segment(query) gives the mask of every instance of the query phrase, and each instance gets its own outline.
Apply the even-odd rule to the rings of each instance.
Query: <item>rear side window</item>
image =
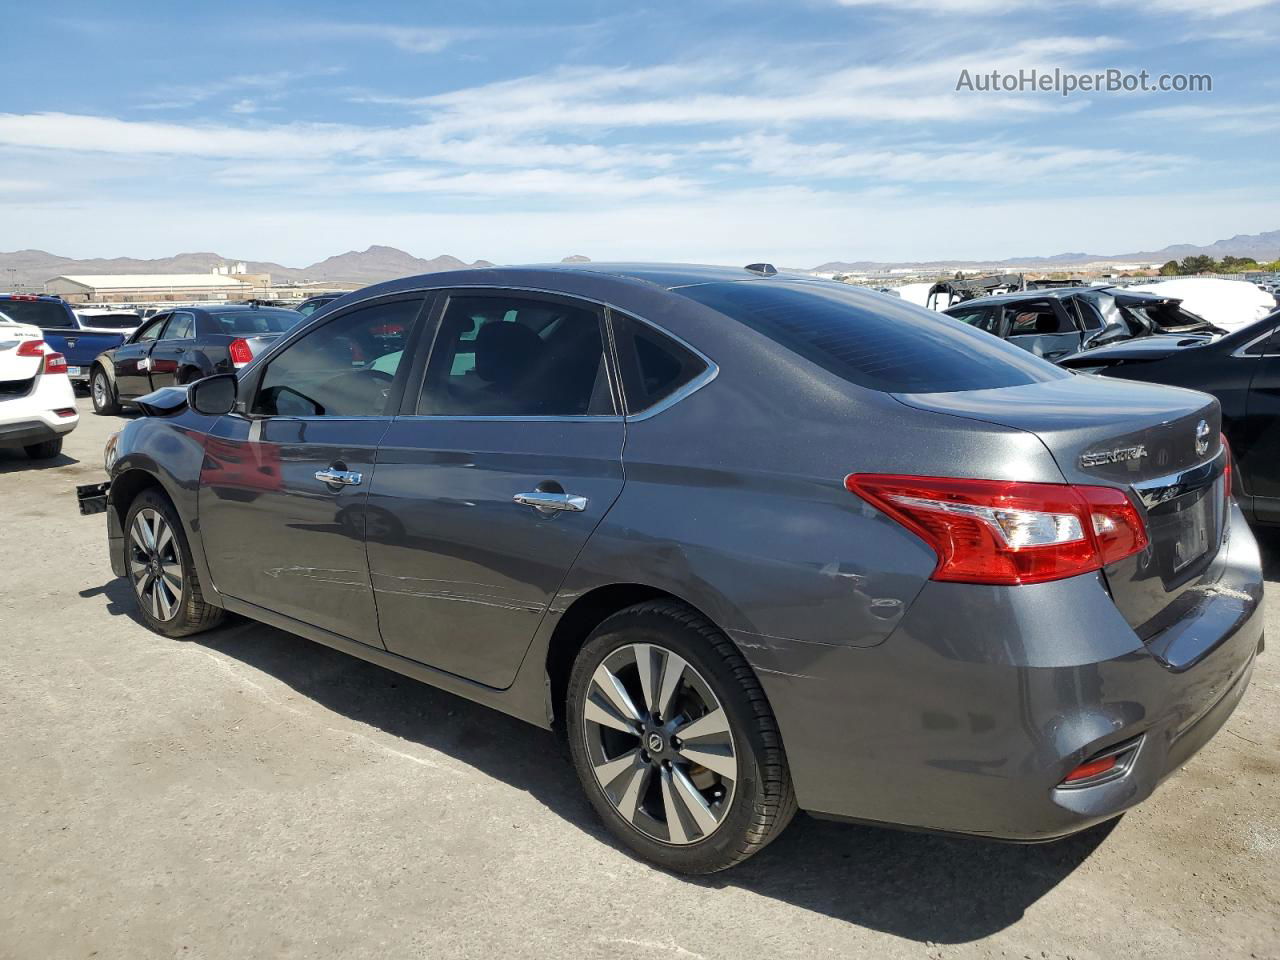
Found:
[[[184,312],[174,313],[161,338],[166,340],[189,339],[194,336],[194,318],[192,314]]]
[[[417,410],[420,415],[447,416],[563,416],[612,415],[614,411],[604,354],[600,317],[595,308],[527,297],[495,294],[488,296],[451,296],[440,323]]]
[[[628,409],[632,413],[640,412],[659,403],[702,374],[708,368],[703,360],[671,338],[644,323],[615,312],[610,315],[617,346]]]
[[[971,308],[956,308],[950,309],[948,315],[970,326],[995,334],[997,330],[999,307]]]
[[[1060,315],[1051,302],[1030,302],[1010,305],[1006,307],[1006,314],[1010,317],[1009,336],[1050,335],[1075,332],[1074,328],[1066,317]]]
[[[1070,376],[1045,360],[942,314],[868,294],[838,283],[769,281],[715,282],[681,288],[677,292],[748,326],[791,351],[859,386],[886,392],[946,392],[1012,386],[1054,380]]]

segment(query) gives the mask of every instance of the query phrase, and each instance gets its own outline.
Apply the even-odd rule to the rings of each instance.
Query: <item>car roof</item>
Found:
[[[690,285],[715,282],[761,280],[775,278],[793,280],[821,280],[807,275],[762,272],[739,267],[692,264],[625,262],[584,262],[503,266],[430,273],[394,282],[427,281],[431,287],[446,287],[454,277],[472,283],[490,274],[500,283],[499,275],[517,273],[525,279],[540,278],[547,281],[570,280],[588,275],[649,284],[667,290]]]
[[[222,306],[207,305],[197,306],[183,306],[171,308],[170,313],[178,310],[207,312],[230,313],[260,311],[270,311],[293,312],[291,308],[268,305],[240,304],[229,304]]]

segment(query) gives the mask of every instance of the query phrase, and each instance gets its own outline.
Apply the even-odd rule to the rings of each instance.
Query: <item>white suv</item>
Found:
[[[62,354],[53,351],[44,343],[40,330],[33,326],[16,323],[0,312],[0,447],[21,446],[32,459],[52,458],[60,453],[64,436],[79,423],[73,388],[67,375],[67,364]]]

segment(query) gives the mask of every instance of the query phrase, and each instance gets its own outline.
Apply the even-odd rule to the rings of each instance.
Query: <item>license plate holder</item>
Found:
[[[82,375],[82,368],[79,366],[67,366],[67,373],[69,377],[78,377]]]
[[[1212,497],[1203,495],[1196,503],[1179,512],[1181,524],[1174,544],[1173,573],[1178,573],[1205,555],[1209,547]]]

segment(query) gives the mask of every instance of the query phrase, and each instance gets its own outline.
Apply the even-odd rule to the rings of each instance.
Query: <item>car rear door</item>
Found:
[[[195,345],[195,315],[188,311],[175,311],[152,348],[150,355],[149,370],[151,389],[175,385],[182,356]]]
[[[468,290],[440,295],[433,319],[434,347],[423,363],[420,390],[410,392],[382,442],[366,509],[366,542],[382,638],[388,650],[491,687],[509,686],[543,616],[575,558],[622,489],[624,429],[601,308],[583,301],[518,292]]]
[[[208,436],[198,498],[204,545],[214,584],[223,594],[350,639],[381,647],[364,544],[364,507],[375,473],[375,452],[399,404],[409,366],[403,359],[416,334],[423,296],[411,293],[360,303],[291,338],[261,369],[252,371],[241,381],[236,411],[217,420]]]
[[[1079,350],[1082,339],[1077,323],[1056,299],[1047,298],[1039,301],[1030,301],[1006,305],[1004,311],[1008,329],[1007,339],[1011,343],[1048,360],[1054,360]]]
[[[1255,343],[1236,362],[1254,364],[1254,370],[1247,401],[1245,421],[1237,436],[1230,437],[1237,448],[1238,467],[1246,490],[1251,496],[1256,519],[1268,523],[1280,523],[1280,326],[1267,337]]]
[[[142,326],[129,341],[116,349],[113,355],[116,393],[121,399],[133,399],[151,392],[149,372],[151,351],[169,319],[170,314],[160,314]]]

